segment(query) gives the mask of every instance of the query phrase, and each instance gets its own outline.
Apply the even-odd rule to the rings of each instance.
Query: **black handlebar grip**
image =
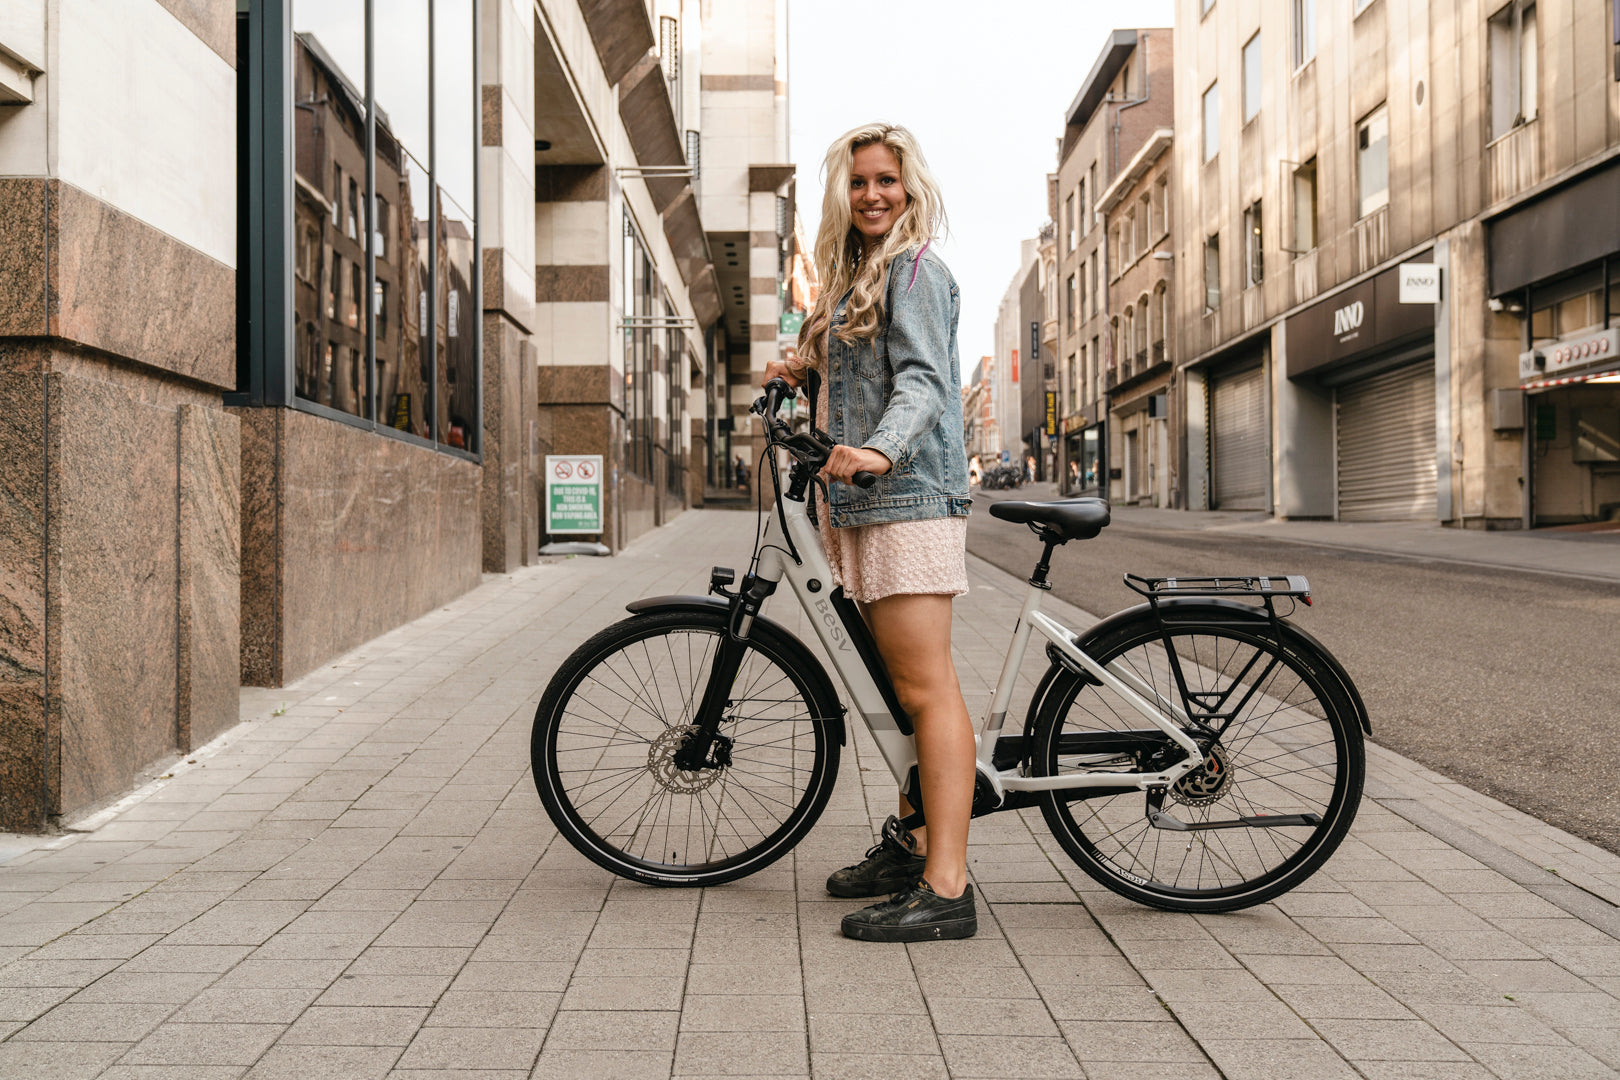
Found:
[[[853,474],[852,479],[855,486],[864,489],[870,489],[877,481],[877,475],[867,471],[859,471]]]

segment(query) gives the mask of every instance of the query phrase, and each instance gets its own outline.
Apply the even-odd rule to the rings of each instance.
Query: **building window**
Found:
[[[1353,16],[1358,15],[1372,4],[1372,0],[1353,0]]]
[[[1135,261],[1135,249],[1136,229],[1135,214],[1133,210],[1126,215],[1121,225],[1119,233],[1120,252],[1119,273],[1123,273],[1126,267]]]
[[[1258,30],[1244,46],[1242,53],[1243,77],[1243,119],[1245,124],[1254,118],[1260,110],[1261,104],[1262,83],[1261,64],[1262,60],[1261,47],[1261,34]]]
[[[1078,194],[1078,202],[1080,218],[1077,224],[1078,233],[1082,236],[1089,232],[1090,226],[1089,216],[1088,187],[1086,179],[1082,178],[1079,183]]]
[[[1317,45],[1316,0],[1292,0],[1293,62],[1296,69],[1302,67],[1315,58]]]
[[[1205,294],[1204,309],[1205,315],[1218,310],[1220,303],[1220,266],[1218,234],[1211,234],[1206,240],[1204,247],[1204,290]]]
[[[1079,271],[1080,317],[1082,321],[1089,318],[1087,303],[1090,295],[1088,265],[1086,261],[1082,260]]]
[[[1067,360],[1066,371],[1068,412],[1072,413],[1078,409],[1082,391],[1080,386],[1081,368],[1077,363],[1076,355],[1071,353]]]
[[[1087,174],[1082,191],[1082,203],[1083,233],[1088,233],[1095,224],[1095,200],[1098,194],[1096,168],[1096,162],[1092,162],[1088,167]]]
[[[1070,274],[1067,281],[1065,318],[1067,331],[1073,333],[1076,323],[1076,310],[1078,303],[1077,283],[1075,275]]]
[[[1298,253],[1308,252],[1317,246],[1317,170],[1316,159],[1312,158],[1294,171],[1292,185],[1293,211],[1293,252]]]
[[[1215,0],[1201,0],[1201,14],[1207,14],[1210,9],[1214,6]]]
[[[1264,253],[1262,205],[1260,200],[1256,200],[1243,213],[1243,231],[1245,247],[1245,274],[1246,288],[1262,284],[1264,277]]]
[[[1116,373],[1116,378],[1121,367],[1125,350],[1122,334],[1122,324],[1120,316],[1116,315],[1109,320],[1109,328],[1111,343],[1108,367]]]
[[[1094,249],[1090,257],[1091,268],[1089,278],[1091,286],[1090,303],[1090,310],[1094,316],[1101,311],[1100,298],[1101,284],[1099,256],[1098,251]]]
[[[1136,252],[1139,257],[1148,251],[1153,237],[1151,207],[1151,202],[1148,194],[1144,193],[1139,199],[1136,217],[1137,235],[1135,246]]]
[[[1388,172],[1389,124],[1387,107],[1381,106],[1359,123],[1357,131],[1357,170],[1359,201],[1358,217],[1365,217],[1389,203]]]
[[[1076,196],[1072,193],[1066,200],[1065,210],[1067,222],[1066,237],[1066,253],[1074,251],[1078,241],[1078,226],[1076,206]]]
[[[282,4],[238,4],[238,39],[264,41],[263,54],[246,52],[238,66],[239,97],[261,122],[238,127],[240,169],[263,161],[253,180],[265,190],[264,210],[243,205],[245,245],[240,255],[244,294],[278,298],[287,309],[250,328],[239,346],[239,383],[227,404],[294,406],[378,430],[396,430],[453,450],[480,453],[480,345],[475,196],[480,98],[474,52],[476,5],[470,0],[390,0],[387,20],[369,20],[367,0],[282,0]],[[289,97],[265,101],[251,72],[272,67],[291,54]],[[297,237],[294,266],[286,266],[276,227]],[[282,17],[287,17],[292,40],[277,35]],[[273,208],[290,206],[290,222]]]
[[[684,343],[680,334],[658,324],[674,314],[675,310],[629,211],[623,212],[622,301],[624,316],[624,408],[628,446],[626,470],[646,481],[653,482],[661,454],[667,469],[680,455],[679,410],[668,412],[675,401],[673,385],[678,383],[685,394]],[[659,439],[659,420],[664,420],[664,439]],[[663,383],[664,393],[660,395],[655,383]]]
[[[1167,235],[1170,230],[1169,211],[1169,184],[1167,175],[1161,175],[1155,183],[1152,190],[1153,208],[1153,217],[1157,227],[1154,239]]]
[[[1219,148],[1219,92],[1218,83],[1212,83],[1202,96],[1203,161],[1207,162],[1215,157]]]
[[[1513,0],[1490,17],[1488,28],[1489,47],[1491,112],[1491,139],[1499,138],[1537,115],[1537,80],[1538,76],[1536,7],[1531,3]]]

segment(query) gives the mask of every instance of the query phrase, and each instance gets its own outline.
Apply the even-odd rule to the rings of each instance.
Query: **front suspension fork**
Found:
[[[710,592],[727,597],[730,602],[727,634],[722,636],[692,725],[694,729],[683,741],[673,758],[676,767],[684,771],[718,768],[730,763],[730,740],[719,733],[748,645],[749,635],[764,600],[774,593],[777,583],[749,573],[734,592],[723,587],[734,578],[732,570],[716,567],[711,576]]]

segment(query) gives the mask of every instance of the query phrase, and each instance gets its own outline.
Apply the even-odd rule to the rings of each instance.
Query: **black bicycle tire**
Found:
[[[1307,843],[1280,865],[1257,878],[1229,888],[1213,890],[1175,890],[1122,876],[1073,823],[1067,809],[1068,799],[1059,793],[1043,792],[1039,803],[1048,827],[1061,847],[1089,877],[1113,891],[1144,905],[1171,911],[1209,913],[1237,910],[1263,903],[1289,891],[1317,872],[1343,841],[1355,818],[1365,780],[1365,748],[1356,710],[1328,663],[1318,657],[1316,647],[1285,631],[1281,643],[1272,638],[1269,624],[1259,620],[1234,620],[1230,612],[1165,610],[1173,633],[1271,640],[1296,671],[1302,671],[1314,696],[1322,703],[1326,721],[1334,735],[1338,764],[1330,810]],[[1061,733],[1069,710],[1085,685],[1096,685],[1092,677],[1064,670],[1042,702],[1031,760],[1034,775],[1054,775],[1054,733]],[[1089,654],[1104,665],[1134,648],[1161,640],[1158,620],[1147,613],[1087,645]]]
[[[629,643],[679,631],[727,632],[728,614],[723,611],[650,611],[618,622],[588,639],[560,666],[541,698],[531,736],[531,766],[540,800],[560,834],[591,861],[621,877],[655,886],[694,887],[724,884],[760,871],[790,851],[817,822],[836,783],[841,747],[836,721],[842,707],[819,663],[798,640],[761,622],[755,624],[748,643],[788,675],[811,708],[809,721],[815,734],[816,755],[806,789],[791,814],[771,835],[711,870],[684,872],[659,871],[597,837],[570,804],[557,770],[556,741],[561,708],[590,671]]]

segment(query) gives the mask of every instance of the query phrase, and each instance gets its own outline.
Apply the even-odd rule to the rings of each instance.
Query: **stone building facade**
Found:
[[[1167,29],[1121,29],[1112,32],[1066,113],[1055,184],[1056,250],[1058,410],[1061,417],[1058,468],[1061,491],[1066,494],[1108,494],[1108,478],[1115,467],[1109,460],[1106,383],[1115,345],[1109,335],[1109,281],[1113,275],[1098,198],[1156,130],[1172,125],[1173,34]]]
[[[1110,265],[1108,337],[1112,343],[1104,384],[1108,405],[1108,457],[1121,475],[1109,479],[1108,496],[1113,502],[1178,508],[1181,502],[1176,463],[1179,440],[1178,418],[1171,414],[1175,336],[1170,293],[1173,255],[1170,210],[1172,129],[1162,128],[1154,131],[1098,197],[1098,210],[1104,217]]]
[[[1176,13],[1175,298],[1187,432],[1184,473],[1188,506],[1266,510],[1283,517],[1430,520],[1486,529],[1590,521],[1620,514],[1620,476],[1612,444],[1620,441],[1620,392],[1617,388],[1620,256],[1620,86],[1611,53],[1614,12],[1603,0],[1461,6],[1432,0],[1362,0],[1330,5],[1308,0],[1183,0]]]
[[[0,491],[0,828],[33,829],[86,812],[238,722],[240,685],[280,685],[500,573],[534,562],[544,535],[542,462],[548,452],[604,455],[604,541],[613,549],[706,497],[721,420],[733,417],[764,352],[728,366],[759,323],[774,343],[793,184],[786,158],[785,5],[777,0],[391,0],[384,20],[377,0],[13,0],[0,14]],[[741,314],[723,321],[722,291]]]

